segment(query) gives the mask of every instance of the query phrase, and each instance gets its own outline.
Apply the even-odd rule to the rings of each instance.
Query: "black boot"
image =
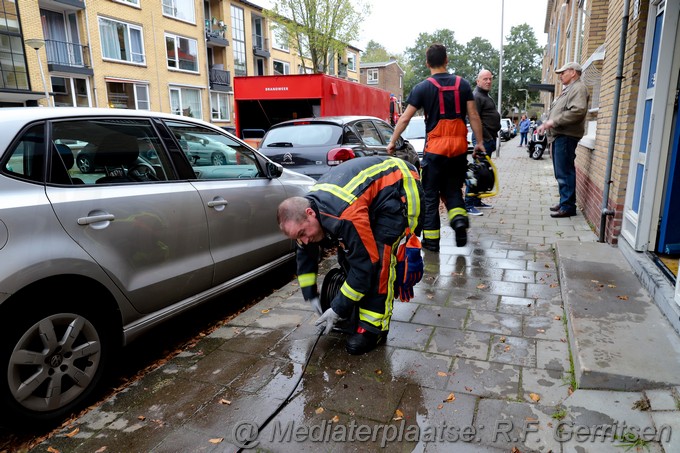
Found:
[[[349,336],[346,341],[346,350],[349,354],[356,355],[361,355],[369,352],[386,339],[388,331],[383,331],[379,333],[374,333],[363,328],[364,327],[359,326],[354,334]]]
[[[450,224],[451,228],[455,231],[456,244],[458,247],[462,247],[466,245],[467,241],[467,230],[469,227],[469,222],[467,217],[462,215],[457,215],[451,220]]]
[[[421,244],[424,249],[435,252],[439,252],[440,249],[439,244],[439,240],[431,239],[423,239]]]

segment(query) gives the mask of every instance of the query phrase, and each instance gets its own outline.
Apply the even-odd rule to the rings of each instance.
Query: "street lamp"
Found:
[[[44,73],[40,57],[39,49],[45,45],[45,41],[41,39],[28,39],[24,41],[29,47],[33,48],[36,52],[37,57],[44,90],[45,90],[45,95],[47,102],[48,106],[52,106],[51,99],[48,91]]]
[[[524,111],[528,116],[527,106],[528,94],[528,90],[526,89],[518,89],[518,91],[524,91],[525,93],[525,98]]]

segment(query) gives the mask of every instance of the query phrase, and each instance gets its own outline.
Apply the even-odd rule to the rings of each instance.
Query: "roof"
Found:
[[[365,62],[360,63],[360,69],[373,68],[387,67],[388,66],[394,64],[398,67],[401,72],[404,72],[402,68],[401,68],[396,60],[391,60],[387,62],[373,62],[363,63]]]

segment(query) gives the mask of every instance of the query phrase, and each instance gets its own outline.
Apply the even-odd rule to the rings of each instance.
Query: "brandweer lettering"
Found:
[[[265,87],[265,91],[288,91],[289,88],[287,87]]]

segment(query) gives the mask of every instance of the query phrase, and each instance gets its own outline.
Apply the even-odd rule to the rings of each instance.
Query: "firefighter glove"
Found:
[[[319,297],[315,297],[308,301],[311,303],[311,304],[313,308],[318,315],[322,315],[323,313],[323,309],[322,309]]]
[[[323,328],[323,334],[326,335],[330,332],[336,323],[340,320],[340,316],[331,308],[329,308],[316,320],[315,325],[320,326],[325,324],[325,328]]]
[[[404,279],[402,283],[403,286],[410,286],[411,288],[421,280],[424,272],[424,266],[421,251],[421,244],[417,236],[412,235],[406,243],[405,252],[405,272]]]

